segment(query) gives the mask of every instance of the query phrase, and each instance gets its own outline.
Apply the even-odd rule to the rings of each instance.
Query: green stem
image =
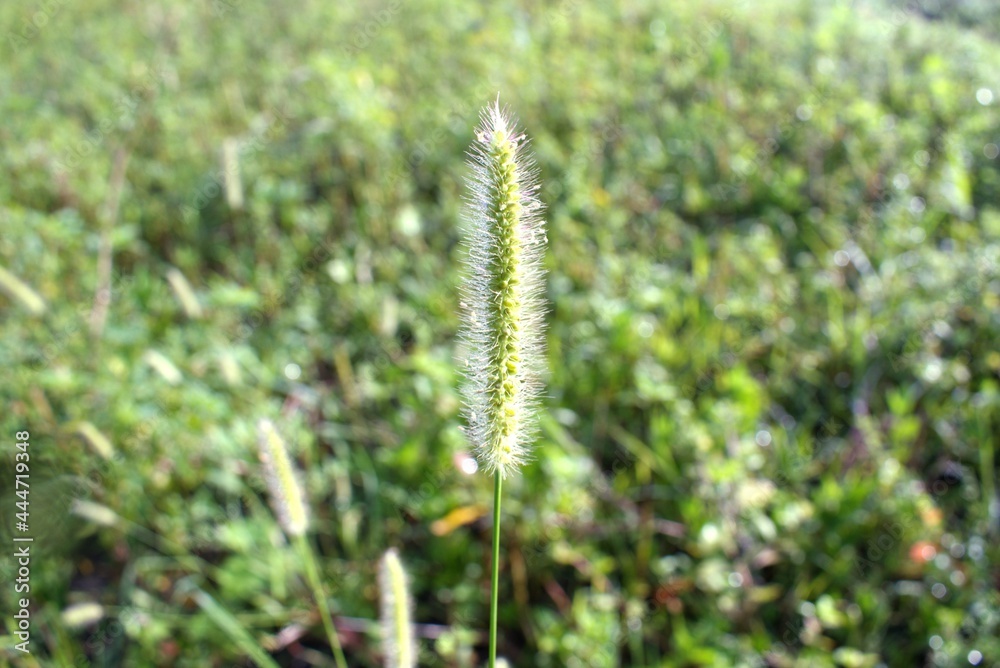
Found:
[[[494,474],[495,480],[493,526],[492,586],[491,597],[491,608],[490,629],[489,668],[495,668],[496,662],[497,630],[500,540],[500,521],[502,476],[499,471]]]
[[[986,514],[990,527],[995,527],[995,506],[997,502],[994,475],[995,468],[994,459],[994,448],[993,441],[989,438],[988,419],[980,413],[978,417],[980,442],[980,459],[983,495],[986,502]]]
[[[332,618],[311,548],[305,535],[298,535],[298,541],[305,567],[309,584],[320,611],[321,618],[338,668],[347,668],[347,664],[336,629],[333,623]]]

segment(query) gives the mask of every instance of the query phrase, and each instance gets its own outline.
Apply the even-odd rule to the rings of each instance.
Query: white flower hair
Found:
[[[517,131],[514,119],[497,102],[484,109],[469,153],[472,170],[465,218],[467,261],[463,300],[463,336],[468,350],[465,360],[465,398],[469,437],[484,468],[505,478],[525,461],[534,430],[543,348],[543,270],[541,262],[547,240],[538,193],[537,171],[527,148],[526,137]]]

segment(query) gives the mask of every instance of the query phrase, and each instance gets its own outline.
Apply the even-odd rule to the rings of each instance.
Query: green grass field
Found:
[[[492,481],[473,468],[461,414],[458,321],[465,157],[481,107],[502,95],[532,138],[547,208],[547,379],[533,461],[504,485],[499,653],[515,668],[1000,666],[1000,503],[996,452],[1000,437],[1000,11],[987,2],[619,2],[323,1],[43,0],[0,4],[0,524],[1,666],[103,667],[333,666],[332,655],[298,557],[274,518],[257,456],[256,423],[266,417],[279,425],[303,474],[320,568],[350,667],[383,666],[376,567],[392,546],[408,570],[422,666],[483,667],[489,617]],[[14,536],[31,534],[30,655],[16,649],[19,601]],[[22,430],[30,433],[30,531],[17,530],[16,449]]]

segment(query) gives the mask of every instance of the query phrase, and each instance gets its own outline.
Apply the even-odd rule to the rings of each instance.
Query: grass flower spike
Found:
[[[280,525],[289,537],[293,539],[299,551],[308,583],[318,607],[320,617],[338,668],[347,668],[346,660],[330,610],[313,550],[306,536],[309,526],[309,513],[303,489],[283,439],[269,420],[263,419],[258,422],[258,437],[261,460],[272,504]]]
[[[269,420],[263,419],[258,423],[258,433],[260,456],[273,507],[281,526],[290,537],[297,537],[305,534],[308,528],[308,513],[298,476],[291,462],[285,443]]]
[[[407,576],[396,549],[388,549],[381,562],[379,572],[379,584],[381,592],[381,621],[384,640],[385,668],[414,668],[417,664],[416,646],[411,619],[411,611],[412,605],[408,591]]]
[[[466,363],[466,403],[470,437],[483,468],[506,477],[524,462],[534,426],[534,406],[538,392],[543,326],[541,259],[546,241],[536,175],[524,135],[517,132],[513,118],[496,103],[484,109],[470,154],[473,173],[470,183],[471,195],[466,215],[468,262],[464,299],[464,336],[470,349]]]
[[[547,241],[541,214],[536,174],[524,135],[517,132],[515,122],[497,102],[483,111],[470,154],[473,173],[470,183],[471,195],[467,213],[467,277],[463,297],[464,323],[463,334],[469,346],[465,389],[469,434],[482,466],[494,475],[493,549],[490,621],[489,668],[496,667],[501,492],[503,480],[525,461],[534,426],[534,411],[539,390],[543,326],[541,258]]]

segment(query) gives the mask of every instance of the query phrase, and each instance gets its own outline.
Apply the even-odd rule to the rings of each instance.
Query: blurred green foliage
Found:
[[[380,666],[375,569],[386,547],[397,546],[412,579],[424,666],[481,666],[487,618],[490,480],[465,473],[455,341],[464,155],[480,107],[501,92],[533,137],[549,212],[549,382],[536,460],[506,488],[500,652],[515,666],[947,666],[1000,664],[996,435],[1000,422],[1000,219],[998,18],[989,3],[734,3],[329,2],[57,0],[0,6],[4,68],[0,69],[0,266],[7,270],[0,295],[4,527],[14,520],[12,434],[31,430],[34,656],[13,659],[26,666],[250,666],[249,637],[285,666],[331,665],[296,555],[270,513],[255,453],[254,423],[275,418],[303,467],[326,581],[352,666]],[[11,644],[13,592],[3,587],[5,647]],[[71,614],[84,601],[103,606],[99,622]]]

